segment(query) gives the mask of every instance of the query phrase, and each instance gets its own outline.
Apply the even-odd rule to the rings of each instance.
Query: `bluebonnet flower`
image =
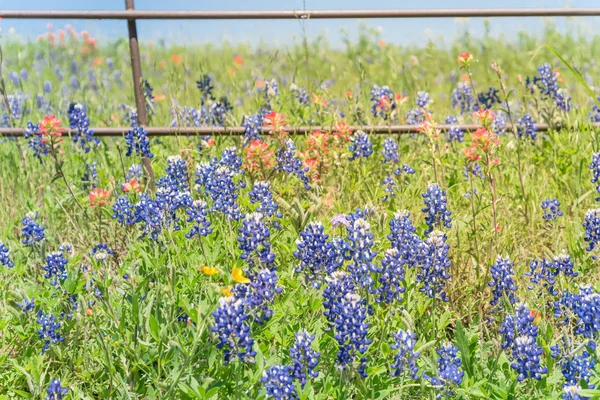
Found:
[[[91,164],[85,164],[86,169],[82,176],[81,180],[83,184],[84,191],[89,191],[92,189],[97,187],[98,181],[98,174],[97,169],[96,162],[92,162]]]
[[[446,243],[446,235],[439,231],[435,231],[430,234],[428,239],[423,242],[419,262],[419,268],[416,279],[423,283],[419,291],[430,297],[439,296],[442,301],[446,302],[449,300],[444,290],[446,285],[446,281],[450,278],[448,271],[451,265],[448,255],[449,247]]]
[[[244,134],[244,146],[245,146],[254,140],[258,140],[260,137],[261,130],[263,123],[263,115],[260,113],[248,116],[245,116],[244,121],[242,125],[245,129]]]
[[[43,157],[47,156],[49,153],[49,149],[42,136],[39,130],[39,125],[28,122],[28,125],[24,133],[25,138],[29,139],[28,143],[28,147],[33,151],[33,155],[41,162]]]
[[[108,257],[110,255],[114,255],[114,251],[111,250],[107,244],[101,243],[99,243],[93,247],[90,253],[91,256],[97,261],[101,262],[105,261]]]
[[[132,164],[128,169],[126,175],[126,180],[129,181],[132,179],[137,179],[139,180],[142,176],[142,168],[141,164]]]
[[[584,400],[588,398],[581,395],[579,393],[582,388],[578,385],[572,385],[570,386],[564,386],[563,389],[563,394],[561,398],[563,400]]]
[[[45,236],[44,232],[45,228],[38,223],[37,220],[38,216],[36,212],[28,212],[22,220],[21,234],[23,238],[22,243],[28,246],[34,246],[34,244],[43,241]]]
[[[150,142],[147,131],[142,127],[138,125],[137,120],[137,114],[136,114],[132,112],[132,117],[134,120],[132,126],[132,130],[129,130],[125,136],[127,148],[126,156],[131,156],[132,153],[135,152],[137,156],[142,157],[153,158],[150,147]],[[135,119],[133,116],[135,114]]]
[[[278,94],[279,85],[275,79],[271,79],[270,81],[266,81],[264,82],[264,86],[262,89],[263,95],[268,104],[270,105],[270,99],[276,97]]]
[[[553,260],[548,260],[544,259],[540,260],[532,260],[530,263],[530,271],[525,273],[526,276],[530,276],[530,278],[532,285],[528,287],[529,291],[533,289],[535,284],[542,282],[542,285],[547,288],[549,293],[554,296],[558,295],[558,293],[554,287],[557,277],[561,272],[566,276],[576,277],[579,274],[573,271],[574,264],[571,260],[570,256],[563,250],[560,255],[556,256]]]
[[[392,334],[397,343],[389,345],[392,349],[397,351],[392,364],[393,372],[393,376],[397,377],[402,375],[407,371],[412,380],[418,380],[418,368],[416,364],[416,360],[420,355],[420,353],[414,350],[417,340],[415,334],[410,332],[399,329],[397,333]]]
[[[354,284],[351,276],[342,271],[336,271],[326,278],[327,286],[323,292],[324,302],[323,300],[324,314],[331,326],[335,323],[338,311],[335,309],[341,301],[347,294],[354,293]]]
[[[411,175],[414,174],[415,174],[416,170],[411,167],[407,164],[403,164],[401,168],[397,168],[394,172],[395,175],[397,176],[402,174],[402,173]]]
[[[514,281],[514,263],[511,263],[508,257],[497,256],[496,262],[492,265],[491,270],[492,281],[488,282],[488,285],[493,288],[492,290],[493,298],[490,304],[494,306],[498,304],[499,300],[505,296],[511,304],[514,304],[516,300],[515,296],[515,292],[518,288]]]
[[[401,301],[402,297],[401,294],[405,292],[406,288],[402,286],[402,282],[405,278],[404,261],[400,252],[395,248],[385,250],[384,258],[381,262],[380,277],[379,275],[378,281],[380,285],[377,289],[379,293],[378,297],[376,299],[377,302],[391,303],[395,301]]]
[[[44,93],[50,93],[52,90],[52,86],[50,82],[49,81],[45,81],[43,87]]]
[[[261,269],[257,273],[252,275],[250,284],[248,290],[244,290],[236,294],[244,297],[247,311],[252,314],[254,321],[259,324],[263,324],[269,321],[274,312],[268,307],[274,303],[275,295],[282,293],[282,288],[277,286],[277,275],[275,270]],[[244,287],[247,285],[236,285],[233,289]]]
[[[591,183],[597,184],[596,185],[596,190],[600,195],[600,152],[599,152],[592,155],[592,162],[589,166],[589,167],[592,171],[592,175]],[[596,201],[600,201],[600,197],[596,197]]]
[[[391,117],[392,113],[396,107],[395,97],[393,92],[388,86],[384,86],[380,87],[374,84],[370,92],[371,96],[370,101],[371,99],[372,104],[372,112],[375,117],[381,117],[385,120]]]
[[[293,360],[292,375],[297,381],[298,379],[303,389],[307,381],[308,377],[317,378],[319,372],[315,370],[319,363],[320,353],[312,349],[311,345],[315,338],[315,335],[312,335],[305,330],[301,330],[294,334],[295,338],[294,344],[290,349],[290,356]]]
[[[193,225],[189,233],[184,236],[189,239],[197,235],[200,237],[207,236],[212,232],[212,228],[210,228],[211,223],[207,219],[207,205],[204,201],[200,200],[195,200],[190,208],[185,211],[188,215],[187,222],[192,222]]]
[[[268,228],[263,221],[264,217],[262,213],[252,213],[247,215],[243,221],[243,226],[238,229],[239,233],[238,240],[239,243],[238,248],[244,253],[239,257],[246,261],[252,267],[259,263],[269,266],[274,263],[275,256],[271,251],[271,246],[269,241],[270,237],[270,233]]]
[[[14,261],[13,263],[10,257],[10,250],[1,240],[0,242],[0,265],[3,265],[9,268],[15,267],[14,266]]]
[[[562,342],[550,347],[552,352],[551,356],[556,359],[565,380],[563,387],[573,386],[578,385],[581,381],[585,381],[587,387],[591,389],[595,388],[595,384],[590,384],[590,377],[594,374],[595,358],[584,348],[581,354],[577,354],[577,349],[585,346],[574,346],[571,340],[563,337]]]
[[[303,163],[296,155],[296,147],[292,139],[288,139],[285,143],[285,148],[277,149],[276,156],[277,165],[275,166],[275,170],[282,171],[286,173],[296,175],[299,180],[304,184],[305,189],[310,190],[310,186],[308,183],[308,177],[306,174],[310,168],[306,167],[302,167]]]
[[[64,256],[62,252],[58,251],[57,252],[53,252],[46,256],[46,264],[43,268],[46,273],[44,276],[47,279],[53,279],[50,283],[54,287],[57,283],[57,279],[61,280],[65,280],[67,277],[66,266],[68,261]]]
[[[6,99],[8,103],[8,111],[6,108],[4,101],[0,102],[0,127],[11,127],[11,119],[15,121],[19,120],[26,114],[28,114],[28,109],[25,107],[27,99],[27,96],[20,94],[15,95],[7,95]]]
[[[200,92],[200,101],[201,105],[203,105],[210,101],[215,99],[212,92],[214,89],[213,81],[209,75],[205,74],[200,77],[200,78],[196,83],[198,88]]]
[[[358,354],[360,357],[360,362],[357,371],[360,376],[366,377],[366,363],[367,359],[364,355],[372,341],[367,338],[369,324],[366,321],[367,311],[366,304],[360,296],[354,293],[348,293],[333,305],[332,312],[335,316],[335,333],[334,337],[338,343],[337,363],[344,370],[351,366]]]
[[[24,296],[22,304],[19,304],[19,306],[22,310],[22,311],[26,313],[29,311],[34,310],[35,306],[35,298],[27,299],[29,298],[25,297]]]
[[[398,143],[394,138],[389,137],[384,140],[383,145],[383,149],[380,151],[383,156],[383,162],[386,163],[388,162],[393,163],[398,163],[399,161]]]
[[[425,218],[428,228],[425,232],[426,235],[433,231],[436,227],[440,228],[442,227],[451,228],[452,224],[451,212],[447,210],[447,203],[446,192],[440,188],[440,186],[436,183],[429,183],[427,190],[423,195],[425,207],[421,210],[427,214]]]
[[[451,390],[450,384],[461,385],[464,372],[460,370],[462,363],[462,359],[458,356],[459,348],[448,342],[436,351],[438,355],[438,371],[437,375],[429,376],[423,372],[423,377],[428,380],[429,380],[432,385],[442,393],[437,397],[442,397],[444,395],[450,397],[454,396],[454,394]]]
[[[418,91],[416,101],[417,107],[424,108],[425,108],[429,105],[430,101],[430,96],[428,92],[422,91]]]
[[[368,288],[370,291],[373,287],[374,283],[371,273],[377,273],[379,270],[373,260],[377,253],[373,251],[373,235],[370,224],[364,218],[358,218],[351,223],[347,228],[348,234],[348,241],[350,245],[352,259],[352,263],[348,266],[348,270],[352,276],[355,283],[360,286]]]
[[[37,94],[36,99],[36,103],[37,109],[40,113],[45,114],[51,114],[51,109],[49,101],[42,95],[41,94]]]
[[[59,343],[64,341],[64,337],[62,337],[58,331],[61,327],[61,323],[57,322],[55,316],[50,314],[46,314],[40,310],[37,314],[37,322],[40,326],[38,333],[39,338],[43,340],[44,344],[42,350],[42,354],[46,352],[51,345],[54,344]]]
[[[229,219],[240,220],[243,216],[240,211],[237,201],[239,188],[233,178],[240,174],[227,165],[221,165],[215,160],[210,163],[201,163],[196,165],[196,182],[199,192],[203,192],[199,189],[204,188],[204,194],[209,197],[212,201],[211,211],[215,211],[222,212]]]
[[[507,122],[507,118],[504,112],[498,111],[495,115],[494,121],[493,122],[491,126],[491,131],[497,135],[504,135],[506,132]]]
[[[451,94],[451,98],[452,108],[460,107],[461,114],[469,113],[476,110],[475,109],[477,106],[475,96],[474,98],[473,92],[469,84],[464,82],[460,82]]]
[[[11,80],[15,86],[20,86],[20,83],[21,81],[18,74],[14,71],[12,71],[8,73],[8,76]]]
[[[316,288],[320,287],[321,275],[325,272],[332,272],[330,253],[332,249],[332,245],[328,240],[328,235],[324,233],[323,225],[319,222],[314,223],[310,222],[307,226],[304,231],[300,232],[300,239],[296,240],[297,249],[293,254],[300,262],[300,266],[295,269],[296,273],[305,273],[306,282],[311,282]]]
[[[517,121],[517,133],[519,138],[528,137],[533,141],[535,141],[537,137],[537,132],[536,134],[537,129],[534,124],[537,122],[528,114],[526,114]]]
[[[217,345],[217,349],[224,349],[224,355],[225,363],[230,363],[232,355],[236,355],[243,362],[253,362],[253,359],[256,354],[252,349],[254,341],[250,336],[250,328],[247,321],[249,317],[245,311],[245,307],[242,300],[234,297],[222,297],[219,301],[216,311],[212,313],[216,324],[210,329],[217,334],[219,341]]]
[[[153,93],[153,89],[148,80],[144,79],[142,81],[142,89],[144,96],[146,108],[149,113],[154,114],[155,110],[155,103]]]
[[[78,80],[75,76],[71,76],[69,80],[69,85],[70,85],[72,89],[76,90],[80,88],[80,84]]]
[[[585,229],[584,239],[588,244],[587,251],[593,251],[600,241],[600,209],[591,209],[587,211],[585,219],[583,225]]]
[[[352,154],[348,159],[352,161],[358,158],[367,158],[373,153],[372,144],[367,133],[366,133],[361,130],[357,130],[351,138],[351,143],[349,149]]]
[[[260,204],[256,211],[268,217],[276,216],[278,219],[283,217],[282,213],[278,209],[278,204],[273,200],[273,196],[271,191],[269,182],[256,181],[253,188],[249,193],[250,202],[255,203],[259,202]]]
[[[553,199],[546,199],[542,201],[541,206],[544,211],[543,219],[547,222],[550,222],[555,220],[559,217],[563,215],[563,213],[560,209],[561,203],[555,198]]]
[[[47,394],[48,394],[45,400],[62,400],[64,395],[65,395],[69,392],[69,388],[63,388],[61,384],[60,380],[54,379],[52,379],[48,388],[47,389]]]
[[[381,200],[385,202],[389,199],[393,199],[395,196],[397,188],[396,182],[392,176],[389,176],[384,178],[383,182],[383,186],[385,186],[384,190],[386,194]]]
[[[481,179],[484,179],[484,176],[482,168],[480,163],[474,162],[469,162],[465,165],[463,165],[463,175],[466,181],[470,181],[470,176],[472,175]]]
[[[600,108],[595,102],[592,104],[592,108],[590,111],[587,115],[587,118],[591,121],[589,122],[595,123],[600,122]],[[600,102],[600,98],[595,98]]]
[[[71,103],[69,106],[68,115],[70,128],[78,130],[73,135],[73,142],[81,148],[86,154],[91,150],[91,146],[97,145],[101,142],[99,139],[94,137],[94,131],[89,128],[90,125],[90,121],[86,111],[86,105]]]
[[[547,369],[540,366],[540,357],[543,353],[542,349],[537,343],[538,327],[533,325],[534,317],[526,306],[522,305],[517,308],[515,315],[507,315],[505,319],[501,324],[499,331],[503,336],[503,342],[501,345],[503,349],[510,349],[512,362],[511,367],[518,373],[517,380],[520,382],[527,378],[533,378],[540,381],[542,375],[547,373]]]
[[[189,191],[189,181],[186,162],[180,155],[174,155],[168,157],[167,161],[168,163],[165,169],[165,176],[161,178],[157,181],[157,186],[166,188],[170,191],[178,192]]]
[[[425,121],[426,116],[426,112],[425,109],[421,108],[416,108],[409,110],[406,115],[406,120],[407,124],[412,125],[418,125]]]
[[[126,225],[131,225],[135,224],[137,220],[136,213],[136,206],[130,203],[126,196],[124,196],[117,199],[113,205],[113,211],[112,218],[117,220],[121,225],[128,224]]]
[[[568,113],[571,107],[571,99],[568,95],[565,90],[560,88],[557,82],[557,78],[558,74],[554,72],[549,64],[544,64],[538,68],[539,75],[532,80],[528,77],[527,82],[531,87],[531,82],[538,88],[543,99],[550,98],[555,101],[557,108]]]
[[[272,398],[278,400],[286,400],[299,398],[294,384],[292,375],[293,371],[292,367],[286,366],[275,365],[264,371],[261,380],[265,389],[267,398]]]
[[[297,99],[300,104],[305,105],[309,103],[309,97],[305,88],[300,88],[295,85],[296,84],[292,84],[290,88],[290,89],[294,94],[295,98]]]
[[[420,259],[421,240],[416,233],[416,230],[410,217],[410,213],[406,210],[402,210],[395,213],[389,224],[390,228],[390,234],[388,235],[392,248],[397,249],[402,264],[406,265],[410,268],[414,267]]]
[[[485,110],[490,109],[496,104],[500,104],[501,101],[498,95],[499,90],[494,88],[490,86],[487,92],[480,92],[478,95],[478,103],[477,108],[481,107]]]
[[[455,141],[459,142],[463,142],[465,133],[461,129],[456,126],[454,126],[446,131],[445,137],[448,142]],[[454,125],[458,124],[458,120],[452,115],[448,115],[443,123],[450,125]]]
[[[332,273],[342,267],[345,261],[352,259],[352,256],[350,244],[343,238],[339,237],[333,237],[331,241],[331,246],[328,251],[329,263],[327,266],[327,272]]]
[[[587,286],[581,285],[577,294],[565,291],[559,300],[554,303],[556,318],[566,313],[567,310],[571,312],[574,317],[575,329],[575,334],[581,335],[586,338],[593,338],[600,330],[600,294],[594,292],[591,286]],[[572,319],[567,315],[565,321],[567,322]]]

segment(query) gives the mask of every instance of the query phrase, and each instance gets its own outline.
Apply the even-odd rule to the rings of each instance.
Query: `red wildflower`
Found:
[[[142,190],[142,188],[137,179],[133,178],[128,182],[123,185],[123,191],[126,192],[140,193]]]
[[[481,155],[477,153],[477,149],[469,147],[469,148],[462,149],[465,156],[469,161],[474,162],[478,161],[481,159]]]
[[[468,52],[464,52],[459,55],[457,59],[459,63],[464,64],[465,64],[473,60],[473,56]]]
[[[323,105],[324,107],[327,103],[327,100],[322,98],[322,97],[313,92],[312,94],[312,98],[311,100],[313,104]]]
[[[94,209],[110,203],[109,196],[110,198],[111,192],[108,190],[104,190],[100,188],[96,188],[89,193],[89,197],[90,207]]]
[[[269,148],[269,143],[265,142],[261,140],[254,140],[245,149],[246,153],[246,170],[251,171],[262,170],[264,173],[264,169],[270,167],[274,164],[275,158],[274,152]]]
[[[39,122],[40,131],[39,131],[41,135],[48,137],[49,136],[61,137],[64,129],[60,127],[61,121],[53,115],[49,115],[44,117],[42,121]]]
[[[472,113],[472,116],[478,119],[485,127],[490,127],[493,122],[495,118],[495,116],[492,110],[491,109],[481,110],[481,109],[477,111]]]
[[[236,55],[233,60],[235,64],[241,67],[243,65],[244,61],[243,57],[239,55]]]
[[[285,129],[284,127],[288,124],[285,120],[285,116],[282,114],[275,112],[277,111],[272,111],[272,112],[264,116],[264,126],[273,128],[268,133],[284,133]]]

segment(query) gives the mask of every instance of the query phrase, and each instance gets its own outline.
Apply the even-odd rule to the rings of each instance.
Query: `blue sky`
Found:
[[[262,38],[267,44],[284,44],[302,37],[301,23],[292,20],[280,21],[137,21],[141,41],[164,39],[168,42],[187,44],[210,42],[217,44],[225,39],[235,43],[240,42],[258,44]],[[542,7],[599,7],[600,0],[506,0],[501,2],[481,0],[381,0],[374,2],[354,0],[305,0],[307,9],[375,9],[446,8]],[[471,19],[459,22],[451,19],[374,19],[364,21],[370,27],[381,27],[383,39],[389,42],[404,44],[422,44],[432,38],[436,41],[443,37],[447,40],[467,28],[475,34],[483,30],[483,19]],[[238,9],[259,10],[273,10],[278,9],[301,10],[304,5],[304,0],[255,0],[243,2],[239,0],[199,1],[191,0],[135,0],[136,8],[146,10],[234,10]],[[124,0],[28,0],[19,2],[3,2],[0,8],[9,9],[63,9],[67,10],[86,9],[124,9]],[[323,33],[334,46],[342,42],[344,29],[354,40],[358,32],[359,20],[313,20],[307,22],[307,34],[310,39]],[[126,35],[126,23],[122,21],[77,21],[55,20],[54,27],[60,27],[70,22],[77,30],[86,29],[99,38],[112,38]],[[519,31],[540,32],[545,24],[542,18],[502,18],[491,20],[492,33],[496,35],[501,33],[510,36]],[[0,22],[3,37],[10,31],[24,38],[35,38],[37,34],[45,32],[46,20],[11,20],[5,19]],[[596,31],[594,27],[598,26],[599,18],[552,18],[561,29],[572,29],[585,32]]]

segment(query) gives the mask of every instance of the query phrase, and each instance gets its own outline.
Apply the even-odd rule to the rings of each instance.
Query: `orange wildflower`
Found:
[[[137,180],[138,179],[133,178],[128,182],[123,185],[123,191],[126,192],[140,193],[142,190],[141,186]]]
[[[237,56],[234,56],[233,61],[237,66],[241,67],[243,65],[244,61],[243,57],[239,55],[235,55]]]
[[[176,65],[180,65],[182,62],[182,58],[181,56],[177,54],[172,54],[169,59],[171,63],[175,64]]]
[[[111,193],[109,190],[105,190],[100,188],[96,188],[89,193],[89,197],[90,207],[94,209],[98,208],[110,203],[109,196],[110,198]]]

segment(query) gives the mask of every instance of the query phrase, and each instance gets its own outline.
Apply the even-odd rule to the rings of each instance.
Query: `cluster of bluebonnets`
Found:
[[[40,282],[64,304],[52,310],[38,297],[19,296],[17,306],[36,326],[35,351],[49,357],[67,350],[82,315],[92,316],[116,292],[130,303],[134,294],[115,287],[117,278],[132,285],[142,279],[153,285],[162,279],[149,272],[137,277],[121,263],[128,250],[110,237],[118,229],[131,237],[132,257],[136,257],[134,243],[164,252],[186,240],[206,260],[216,246],[210,238],[235,243],[219,260],[230,280],[211,295],[201,294],[192,301],[211,304],[201,320],[180,303],[173,319],[194,329],[206,320],[211,329],[200,339],[216,349],[219,365],[244,369],[259,363],[263,368],[253,395],[279,399],[305,398],[304,391],[335,371],[341,383],[362,386],[383,365],[394,385],[423,398],[465,396],[473,374],[469,342],[465,345],[460,319],[442,328],[438,317],[454,302],[459,258],[458,229],[473,229],[471,253],[489,252],[480,284],[479,322],[496,342],[496,351],[507,359],[506,377],[514,376],[515,384],[555,379],[563,399],[584,399],[595,386],[596,342],[600,333],[600,295],[592,280],[577,271],[575,256],[558,247],[520,267],[496,247],[503,226],[496,222],[496,166],[500,163],[491,149],[509,142],[518,149],[541,142],[535,119],[564,120],[576,106],[549,63],[539,66],[535,75],[520,80],[523,92],[539,102],[539,114],[508,101],[504,83],[475,91],[469,66],[473,57],[466,52],[458,57],[467,79],[456,81],[448,100],[453,114],[437,114],[433,94],[417,89],[413,100],[385,85],[371,84],[366,107],[357,102],[351,111],[352,93],[346,95],[344,110],[321,98],[333,82],[322,82],[320,95],[294,84],[287,90],[275,79],[265,79],[257,89],[255,108],[241,120],[244,136],[221,147],[218,137],[194,137],[178,154],[162,157],[170,146],[149,136],[132,105],[118,104],[115,119],[131,127],[117,144],[99,139],[93,132],[90,105],[75,98],[82,84],[77,62],[70,63],[70,80],[55,69],[66,104],[51,103],[52,83],[44,82],[34,102],[19,90],[2,97],[0,127],[26,127],[27,156],[57,171],[53,184],[64,184],[74,207],[88,208],[82,216],[95,237],[83,253],[70,243],[55,243],[44,225],[47,220],[36,206],[20,217],[18,239],[0,238],[0,265],[11,271],[26,257],[37,257]],[[364,165],[372,165],[380,185],[375,205],[366,201],[356,209],[303,221],[305,206],[294,209],[282,188],[317,197],[321,196],[328,172],[359,174]],[[171,127],[222,127],[231,122],[237,102],[216,94],[220,87],[212,75],[202,74],[197,81],[198,106],[172,104],[168,109]],[[421,156],[435,171],[420,192],[406,191],[415,175],[423,174],[424,167],[404,163],[403,140],[422,140],[388,135],[380,141],[364,130],[351,130],[343,119],[362,125],[370,108],[370,117],[382,123],[416,125],[426,137]],[[284,332],[287,339],[264,334],[275,324],[286,324],[277,306],[291,286],[318,304],[317,323],[298,321]],[[333,113],[336,124],[299,141],[288,135],[284,113],[278,111],[286,95],[300,109],[316,108],[315,116],[295,115],[297,121],[313,122]],[[567,204],[559,192],[537,204],[540,226],[556,238],[564,227]],[[590,209],[579,223],[583,235],[572,239],[581,243],[594,262],[600,242],[600,208]],[[472,219],[457,218],[448,194],[459,176],[470,188],[463,197],[473,210]],[[493,209],[494,224],[484,246],[477,247],[477,224],[485,224],[475,211],[475,200],[490,195],[485,208]],[[444,172],[441,152],[463,149],[466,159],[452,181]],[[404,314],[416,304],[426,304],[434,334],[409,322]],[[117,147],[115,178],[101,180],[101,149]],[[600,153],[589,152],[588,175],[590,191],[600,193]],[[47,377],[47,400],[70,396],[64,377]],[[142,81],[148,115],[159,115],[161,101],[149,80]],[[76,158],[63,156],[66,151],[84,161],[76,183],[68,183],[63,168]],[[48,115],[61,114],[71,131],[71,145],[66,145],[58,121]],[[270,342],[280,356],[277,362],[264,364],[264,345]],[[400,200],[412,195],[420,201],[420,212],[405,210]],[[481,121],[484,128],[472,134],[459,128],[458,122]],[[15,87],[34,77],[13,71],[7,75]],[[89,69],[88,90],[99,90],[98,71]],[[123,85],[112,61],[105,61],[115,85]],[[543,299],[544,313],[527,304],[532,295]],[[72,185],[89,194],[89,209],[73,191]],[[402,328],[387,331],[387,323],[402,316]],[[209,276],[219,273],[216,267],[204,265],[199,272]],[[600,120],[597,106],[586,116],[591,123]],[[38,123],[32,120],[32,107],[47,117]],[[235,382],[232,397],[251,397],[250,391],[240,395]],[[436,129],[434,120],[451,126],[442,132]],[[278,341],[294,343],[282,349]],[[164,166],[150,171],[148,165]]]

